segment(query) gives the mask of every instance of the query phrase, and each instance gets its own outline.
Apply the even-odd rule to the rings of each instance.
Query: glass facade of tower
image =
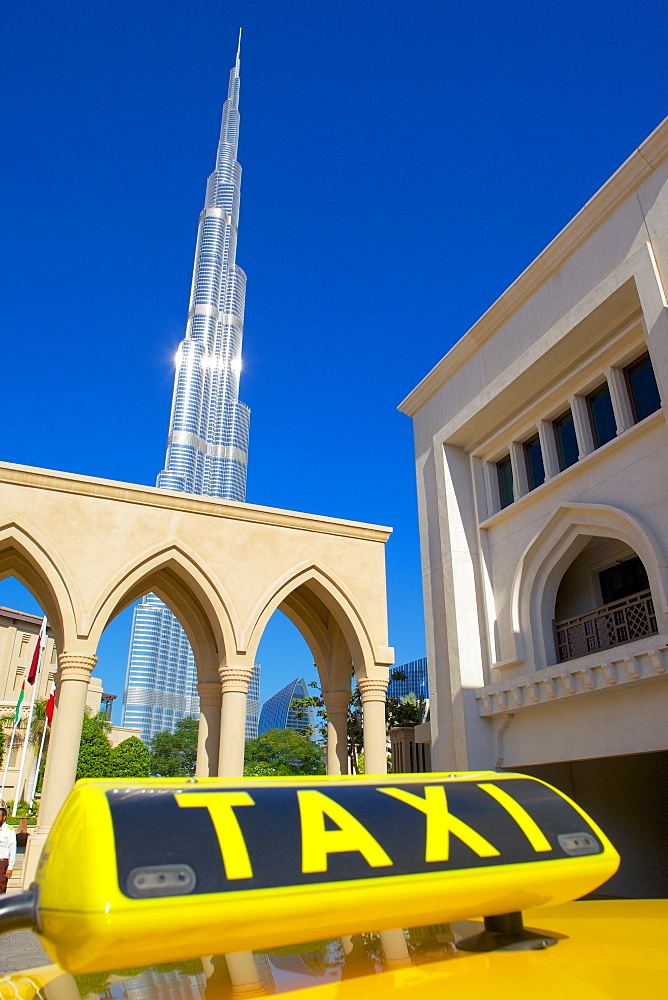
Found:
[[[200,216],[186,332],[177,353],[175,380],[165,466],[157,478],[157,487],[234,501],[245,500],[250,410],[238,400],[246,277],[235,261],[240,198],[241,167],[236,160],[239,124],[239,57],[237,53],[224,106],[215,168],[207,182],[204,208]],[[151,593],[135,609],[128,663],[122,725],[141,728],[144,742],[163,729],[172,729],[180,717],[199,714],[194,658],[184,632],[170,610]],[[253,674],[258,689],[249,691],[249,708],[255,703],[254,725],[256,733],[259,680],[257,664]]]
[[[260,664],[255,661],[248,689],[245,734],[245,740],[256,739],[258,735],[259,713],[260,677]]]
[[[312,730],[316,723],[315,709],[310,706],[296,709],[291,707],[292,700],[310,697],[305,679],[295,679],[274,695],[263,705],[259,721],[258,734],[261,735],[273,729],[292,729],[303,733],[309,726]]]
[[[427,665],[427,658],[423,657],[400,665],[396,665],[390,668],[390,677],[396,670],[405,674],[405,679],[399,680],[390,680],[387,691],[387,697],[399,699],[411,693],[415,694],[418,699],[427,700],[429,696]]]

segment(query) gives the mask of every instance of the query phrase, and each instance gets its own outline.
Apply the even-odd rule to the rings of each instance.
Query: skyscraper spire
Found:
[[[239,48],[235,64],[230,73],[227,99],[224,103],[215,169],[207,180],[205,204],[200,216],[186,332],[177,354],[175,382],[165,468],[158,477],[157,485],[164,488],[233,500],[244,500],[248,451],[249,409],[238,400],[246,277],[236,263],[236,248],[240,198],[241,168],[236,158],[239,126]]]
[[[245,500],[250,410],[238,399],[241,359],[246,276],[235,262],[240,199],[241,168],[236,158],[239,127],[240,32],[235,64],[230,72],[227,98],[224,104],[215,167],[207,182],[204,208],[200,214],[186,330],[178,351],[165,466],[158,476],[157,485],[162,488],[237,501]],[[171,611],[152,593],[135,608],[123,708],[123,725],[140,726],[144,742],[164,729],[173,729],[179,718],[199,712],[194,659],[186,635]],[[257,736],[257,693],[254,720],[247,721],[247,737]],[[256,675],[251,683],[259,687]]]

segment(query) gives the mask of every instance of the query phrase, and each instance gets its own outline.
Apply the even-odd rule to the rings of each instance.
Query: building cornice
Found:
[[[496,331],[548,279],[637,188],[668,155],[668,118],[666,118],[595,194],[539,255],[450,350],[401,403],[397,409],[411,417],[454,375]]]
[[[393,531],[390,527],[338,519],[238,502],[221,500],[156,488],[7,463],[0,463],[0,482],[10,485],[21,486],[104,499],[225,518],[361,539],[385,543]]]
[[[484,718],[501,716],[575,697],[580,698],[630,684],[643,684],[660,679],[664,681],[668,673],[666,635],[653,635],[631,643],[621,644],[599,652],[510,678],[495,681],[475,692],[479,715]]]
[[[38,631],[42,622],[42,617],[2,606],[0,606],[0,619],[8,619],[13,623],[19,623],[28,624],[34,626]],[[51,636],[51,630],[47,626],[47,635]]]

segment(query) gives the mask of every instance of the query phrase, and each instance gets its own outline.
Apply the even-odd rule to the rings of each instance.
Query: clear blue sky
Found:
[[[198,215],[215,154],[221,110],[239,26],[243,26],[239,154],[243,175],[238,262],[249,274],[241,396],[252,408],[248,501],[394,526],[387,553],[390,635],[399,663],[425,653],[411,426],[395,407],[664,117],[668,109],[667,6],[666,0],[125,0],[26,0],[4,7],[0,35],[3,90],[0,207],[4,237],[0,267],[4,327],[1,460],[150,485],[163,464],[173,379],[172,356],[183,335]],[[275,626],[261,649],[264,698],[308,668],[309,655],[292,628]],[[127,613],[105,632],[99,669],[107,691],[122,694],[129,626]],[[9,582],[0,586],[0,603],[32,610],[29,598]]]

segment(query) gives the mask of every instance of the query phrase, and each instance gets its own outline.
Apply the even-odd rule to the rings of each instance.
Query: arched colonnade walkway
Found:
[[[46,613],[58,650],[56,713],[30,866],[74,781],[87,688],[97,661],[96,648],[106,625],[123,609],[150,591],[162,599],[178,617],[191,643],[197,667],[200,713],[197,776],[237,776],[242,774],[247,690],[258,645],[267,622],[277,608],[284,612],[302,633],[314,656],[328,713],[327,770],[335,775],[347,769],[346,727],[352,663],[363,701],[365,762],[368,773],[386,772],[384,701],[393,650],[388,648],[384,548],[391,529],[251,505],[213,500],[144,487],[0,463],[0,579],[13,575],[29,588]]]

